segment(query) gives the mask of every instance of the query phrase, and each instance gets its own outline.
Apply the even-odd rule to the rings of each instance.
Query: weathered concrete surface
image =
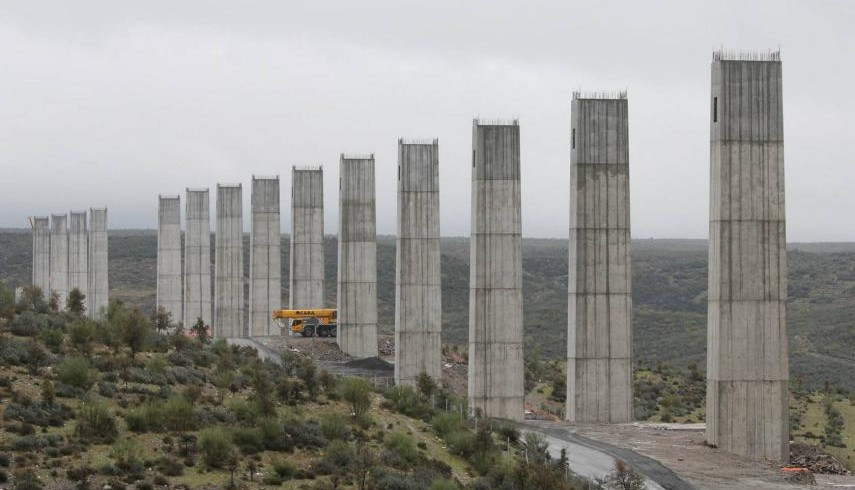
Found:
[[[395,354],[395,384],[414,385],[420,373],[425,372],[438,382],[442,380],[441,361],[441,293],[438,142],[434,140],[429,143],[398,141],[398,191],[396,261]]]
[[[242,213],[242,185],[221,185],[217,185],[215,252],[215,283],[213,336],[217,338],[244,337],[244,319],[245,315],[244,298],[243,228]]]
[[[40,288],[46,300],[50,292],[50,218],[46,216],[32,218],[33,239],[33,245],[32,286]]]
[[[630,246],[630,211],[628,155],[628,106],[625,94],[596,94],[588,96],[575,92],[571,105],[571,146],[569,236],[568,305],[567,420],[586,422],[626,422],[632,419],[632,354]]]
[[[486,416],[519,420],[523,418],[524,374],[522,344],[523,338],[520,169],[520,143],[518,122],[481,124],[477,119],[473,123],[473,141],[470,262],[469,339],[469,371],[468,394],[470,410],[479,411]]]
[[[59,296],[59,307],[64,309],[69,289],[68,288],[68,220],[67,215],[60,215],[55,214],[51,215],[50,244],[50,291],[44,295],[48,301],[53,293]]]
[[[88,307],[87,314],[93,318],[100,318],[102,310],[107,308],[109,303],[108,242],[108,217],[107,208],[89,208],[89,250]]]
[[[188,189],[186,190],[185,211],[185,257],[184,268],[185,272],[184,291],[184,324],[188,329],[192,326],[201,318],[206,325],[211,325],[212,317],[211,276],[211,263],[210,198],[208,189]]]
[[[787,279],[786,272],[785,205],[782,90],[782,69],[777,53],[750,56],[751,61],[717,53],[712,64],[711,117],[711,165],[707,377],[707,440],[722,449],[749,458],[785,461],[789,458],[788,371],[786,320]]]
[[[374,357],[378,355],[377,338],[376,242],[375,160],[373,156],[349,157],[342,155],[340,161],[340,181],[337,296],[338,306],[338,329],[337,342],[342,351],[356,358]]]
[[[325,306],[324,293],[324,247],[323,243],[324,229],[323,206],[323,167],[292,168],[291,218],[289,304],[292,309],[318,308]]]
[[[78,212],[72,211],[69,216],[68,233],[68,291],[70,292],[76,288],[85,296],[84,301],[84,307],[88,308],[89,299],[88,286],[89,272],[88,255],[88,238],[87,215],[86,211],[82,211]]]
[[[264,336],[278,333],[278,329],[272,319],[272,311],[281,308],[281,243],[280,220],[280,188],[279,177],[261,177],[253,176],[251,200],[250,274],[249,293],[249,336]]]
[[[180,196],[172,196],[160,195],[158,201],[157,279],[156,290],[156,306],[171,314],[172,320],[176,322],[183,322],[183,287],[181,233]]]

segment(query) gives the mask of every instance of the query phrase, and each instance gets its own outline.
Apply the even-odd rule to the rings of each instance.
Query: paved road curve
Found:
[[[554,422],[529,420],[518,424],[522,430],[538,432],[546,436],[551,456],[558,457],[562,447],[567,447],[571,468],[580,475],[589,478],[602,478],[613,471],[615,459],[623,460],[631,467],[646,477],[647,488],[651,490],[692,490],[696,488],[654,459],[639,454],[631,450],[592,440],[578,435],[562,424]]]

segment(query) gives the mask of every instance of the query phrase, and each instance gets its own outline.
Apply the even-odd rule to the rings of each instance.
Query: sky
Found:
[[[325,166],[325,232],[336,234],[339,153],[375,153],[378,233],[395,234],[397,138],[439,138],[440,155],[441,228],[443,236],[469,235],[471,128],[473,118],[519,118],[521,137],[523,235],[560,238],[568,236],[570,95],[572,89],[628,90],[632,232],[633,238],[706,238],[708,230],[710,60],[715,48],[782,49],[788,232],[790,241],[855,241],[855,160],[851,150],[855,73],[855,2],[723,1],[511,1],[507,0],[357,1],[212,0],[78,1],[0,0],[0,227],[25,227],[27,217],[107,205],[112,228],[155,228],[158,194],[182,194],[187,187],[215,187],[217,183],[244,183],[244,222],[248,226],[251,175],[281,175],[282,229],[288,231],[291,165]]]

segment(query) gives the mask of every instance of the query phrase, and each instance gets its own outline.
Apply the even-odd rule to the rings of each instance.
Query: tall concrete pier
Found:
[[[251,195],[251,214],[249,304],[249,323],[248,330],[250,336],[262,336],[278,334],[278,329],[272,321],[272,311],[281,308],[281,241],[280,218],[280,182],[278,176],[262,177],[253,175]]]
[[[50,219],[46,217],[33,217],[31,223],[33,231],[33,250],[32,285],[36,287],[40,288],[46,300],[48,299],[50,292]]]
[[[782,87],[782,69],[779,53],[737,53],[715,52],[712,63],[711,114],[711,169],[709,262],[706,439],[724,450],[750,458],[785,461],[789,458],[788,363],[786,320],[787,279],[785,221],[784,150]]]
[[[184,291],[184,325],[188,329],[201,318],[206,325],[211,325],[212,315],[211,286],[211,245],[209,189],[187,189],[186,191],[185,212],[185,257],[184,268],[185,272]]]
[[[99,318],[103,307],[107,308],[109,303],[108,244],[108,231],[107,208],[90,208],[89,231],[89,273],[88,288],[89,292],[88,299],[88,315],[93,318]]]
[[[518,122],[482,122],[476,119],[473,123],[473,141],[470,260],[469,333],[469,372],[468,395],[470,409],[484,416],[519,420],[524,417],[523,399],[524,395],[522,277],[520,169],[520,135]]]
[[[324,292],[324,247],[323,243],[324,231],[323,206],[323,167],[292,167],[291,214],[290,266],[289,303],[292,309],[325,307]]]
[[[244,272],[243,253],[242,186],[238,185],[217,185],[215,256],[215,284],[213,336],[219,338],[244,337]]]
[[[632,355],[629,192],[627,99],[625,93],[609,94],[584,94],[576,92],[571,103],[571,143],[569,245],[568,304],[567,420],[584,422],[626,422],[632,420]]]
[[[87,215],[86,211],[82,211],[78,212],[72,211],[69,216],[68,237],[68,292],[76,288],[85,296],[84,305],[88,310],[89,297],[88,286],[89,274],[88,251],[88,238]]]
[[[377,338],[376,237],[375,170],[374,155],[348,156],[342,154],[340,161],[340,178],[337,297],[338,305],[338,329],[337,342],[342,351],[356,358],[374,357],[378,355]]]
[[[183,290],[180,197],[176,195],[160,195],[158,199],[157,279],[156,292],[156,306],[171,314],[172,320],[176,322],[183,322]],[[186,325],[187,329],[192,325]]]
[[[64,308],[69,290],[68,285],[68,267],[69,263],[68,248],[68,220],[67,215],[60,215],[54,214],[51,216],[50,243],[50,291],[45,294],[45,299],[49,300],[51,295],[55,293],[59,299],[58,305],[60,309]]]
[[[424,372],[437,381],[441,381],[441,294],[438,143],[435,139],[430,142],[398,142],[398,188],[396,265],[395,347],[396,351],[395,380],[397,384],[415,385],[417,377]]]

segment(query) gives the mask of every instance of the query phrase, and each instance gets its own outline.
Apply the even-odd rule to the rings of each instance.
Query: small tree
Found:
[[[66,359],[55,368],[58,380],[62,383],[75,389],[82,394],[89,390],[95,382],[95,373],[91,368],[90,362],[85,357],[72,357]]]
[[[141,351],[147,342],[151,327],[148,319],[144,316],[136,308],[123,318],[121,331],[123,340],[131,351],[131,358],[135,357],[136,353]]]
[[[607,477],[606,481],[610,488],[617,490],[645,490],[646,486],[644,482],[644,478],[637,472],[630,467],[622,460],[617,460],[615,464],[614,471]]]
[[[155,330],[159,333],[163,333],[169,331],[173,325],[172,324],[172,313],[166,310],[162,306],[158,306],[153,313],[151,320]]]
[[[369,381],[363,378],[348,377],[341,380],[340,389],[340,397],[349,404],[353,418],[363,424],[366,422],[366,416],[372,405],[372,398],[373,386]]]
[[[416,387],[418,391],[425,399],[429,399],[438,389],[437,383],[423,370],[416,378]]]
[[[48,407],[53,407],[55,400],[55,388],[53,382],[49,379],[44,379],[41,389],[41,401],[43,406]]]
[[[55,312],[59,311],[60,305],[61,300],[58,291],[51,291],[50,296],[48,301],[48,305],[49,309]]]
[[[206,465],[215,468],[224,468],[228,458],[234,454],[234,446],[230,434],[223,429],[218,427],[213,427],[201,431],[199,435],[199,448],[201,451]]]
[[[200,344],[207,344],[210,339],[209,332],[209,328],[204,322],[202,318],[197,318],[196,322],[191,328],[191,332],[195,337]]]
[[[69,293],[67,298],[66,305],[66,309],[70,312],[76,315],[81,316],[83,315],[86,309],[84,302],[86,297],[78,288],[73,288]]]
[[[91,321],[86,319],[82,319],[75,322],[68,327],[69,338],[73,346],[84,355],[88,355],[91,351],[91,344],[96,335],[96,325]]]

